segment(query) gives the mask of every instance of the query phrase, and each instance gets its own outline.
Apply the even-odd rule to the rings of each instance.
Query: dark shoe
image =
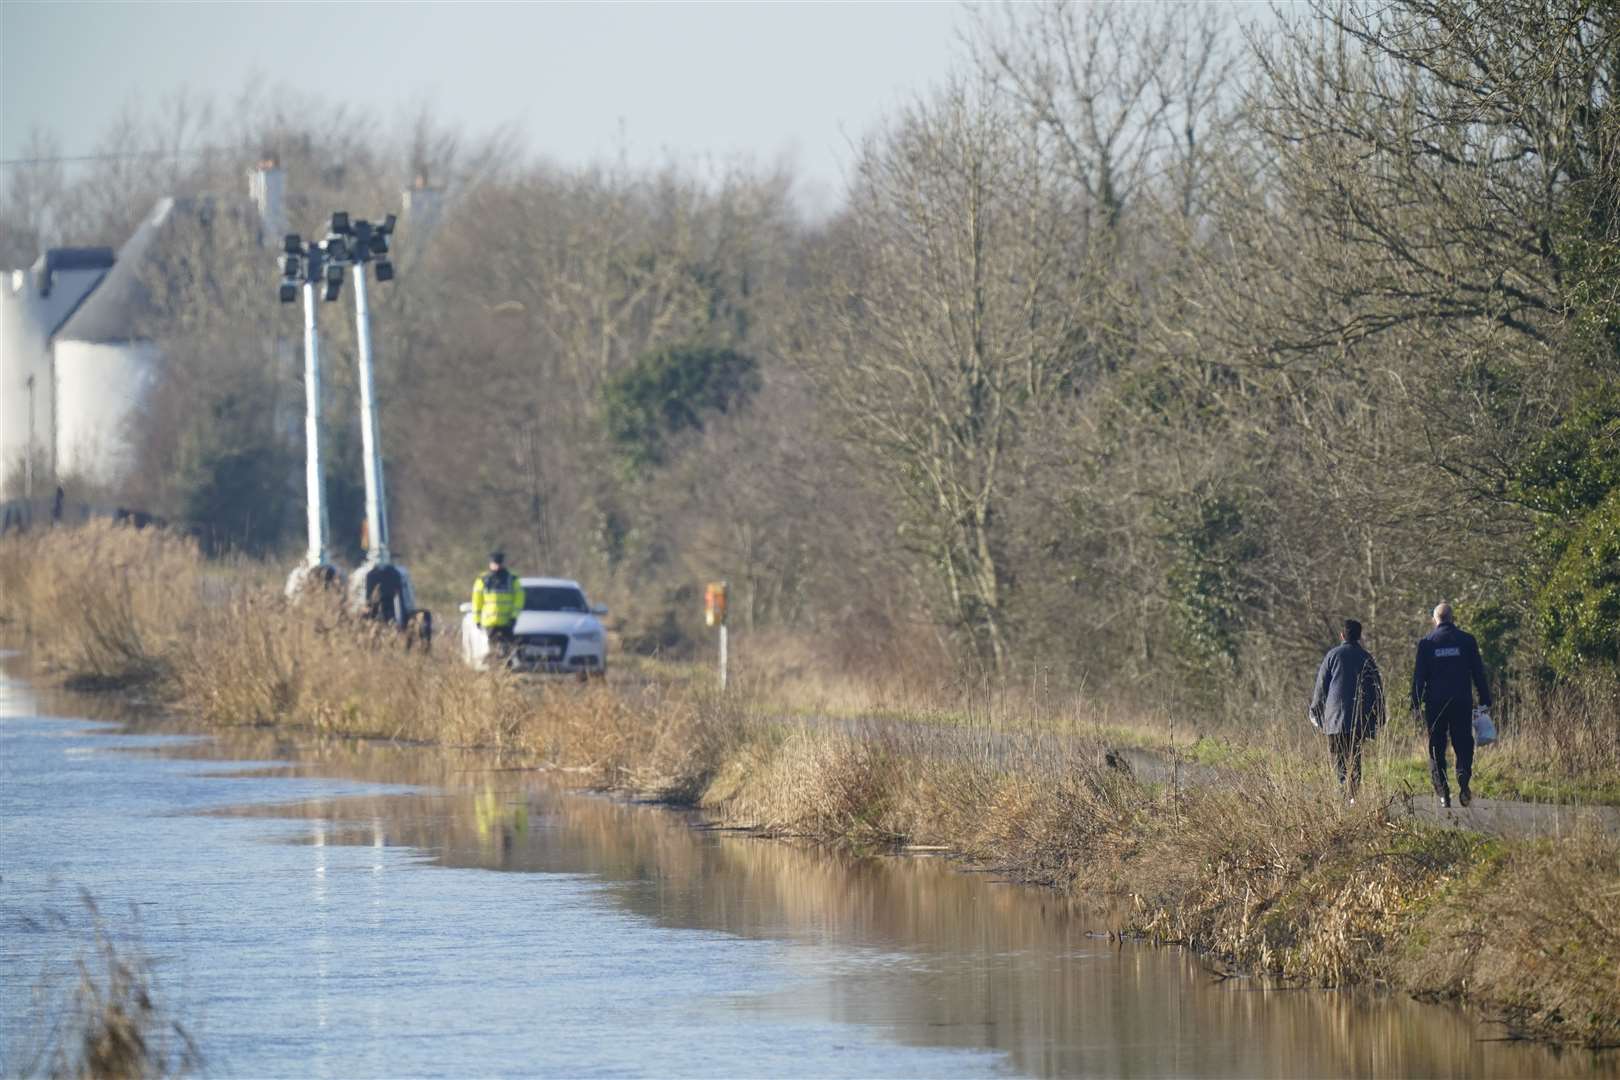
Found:
[[[1459,797],[1460,804],[1464,807],[1471,806],[1472,797],[1470,788],[1465,785],[1460,788]]]
[[[1438,795],[1439,804],[1441,808],[1451,808],[1452,804],[1449,792]]]

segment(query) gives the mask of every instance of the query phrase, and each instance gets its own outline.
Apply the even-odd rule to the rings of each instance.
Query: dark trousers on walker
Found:
[[[1361,779],[1363,734],[1359,731],[1352,729],[1338,734],[1329,734],[1328,738],[1335,772],[1342,789],[1348,784],[1347,793],[1350,798],[1354,798],[1358,792]]]
[[[1455,752],[1457,778],[1460,787],[1466,788],[1470,786],[1474,742],[1472,726],[1472,700],[1466,698],[1424,702],[1429,741],[1429,758],[1431,781],[1437,795],[1448,795],[1446,748],[1448,739]]]
[[[502,625],[485,627],[491,654],[504,660],[512,654],[516,646],[513,630],[515,622]]]

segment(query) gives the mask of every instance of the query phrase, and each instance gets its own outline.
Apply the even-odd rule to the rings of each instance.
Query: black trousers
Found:
[[[1455,752],[1457,777],[1460,787],[1468,787],[1470,783],[1474,748],[1472,725],[1472,698],[1457,699],[1425,700],[1425,710],[1429,741],[1429,758],[1431,781],[1437,795],[1449,795],[1446,753],[1448,739]]]
[[[1363,734],[1359,730],[1352,729],[1341,733],[1328,735],[1334,768],[1341,787],[1345,785],[1348,777],[1348,793],[1351,798],[1356,797],[1361,779]]]
[[[511,655],[516,645],[515,637],[513,631],[515,623],[485,627],[491,654],[503,659]]]

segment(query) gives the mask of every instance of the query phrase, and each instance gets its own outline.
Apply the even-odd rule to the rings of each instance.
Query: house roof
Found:
[[[161,199],[130,238],[118,250],[116,259],[100,283],[78,308],[56,335],[58,340],[104,343],[120,343],[134,340],[141,336],[138,328],[142,317],[150,310],[151,294],[142,279],[142,270],[153,251],[158,237],[175,206],[174,198]]]
[[[112,249],[104,247],[63,247],[50,249],[40,256],[33,267],[41,295],[49,295],[54,274],[59,272],[104,270],[114,265],[115,259]]]

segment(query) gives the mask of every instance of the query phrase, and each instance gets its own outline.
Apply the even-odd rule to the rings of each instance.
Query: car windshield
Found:
[[[584,595],[578,588],[559,586],[524,586],[524,611],[548,612],[555,611],[586,613],[588,609]]]

